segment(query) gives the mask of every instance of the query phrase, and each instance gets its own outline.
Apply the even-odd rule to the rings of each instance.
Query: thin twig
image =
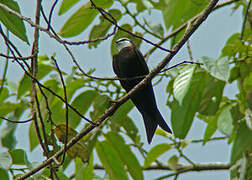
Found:
[[[4,87],[6,79],[8,68],[8,64],[9,62],[7,57],[5,58],[5,62],[4,69],[2,80],[2,83],[0,89],[0,96],[1,94],[1,93]],[[9,50],[7,47],[6,52],[6,56],[7,56],[9,55]],[[6,30],[7,38],[9,37],[9,32],[10,31]]]
[[[12,123],[25,123],[29,122],[33,120],[32,118],[26,120],[20,121],[11,120],[4,117],[1,117],[0,115],[0,119],[2,119]]]
[[[197,164],[194,166],[190,165],[186,165],[186,166],[179,169],[176,172],[165,175],[155,179],[156,180],[163,180],[163,179],[178,175],[186,172],[194,172],[205,171],[209,171],[214,170],[212,171],[223,170],[229,170],[231,166],[230,164],[226,163],[209,163],[207,164]],[[155,170],[157,170],[156,168]],[[167,168],[166,170],[168,170]]]
[[[35,57],[34,56],[33,54],[32,56],[22,57],[16,57],[18,61],[19,60],[29,60]],[[4,57],[8,59],[14,59],[14,57],[12,56],[10,56],[0,53],[0,56]]]
[[[243,22],[241,32],[240,39],[243,39],[244,32],[247,19],[248,15],[248,12],[250,8],[251,2],[252,0],[250,0],[248,3],[245,13]]]
[[[66,88],[62,74],[57,62],[53,56],[51,58],[53,61],[60,76],[61,83],[63,87],[64,94],[65,104],[66,108],[65,106],[66,112],[65,110],[66,125],[66,129],[64,141],[64,148],[63,157],[60,163],[61,166],[63,164],[65,159],[65,155],[67,151],[68,134],[68,120],[69,116],[68,109],[68,102]]]
[[[48,26],[47,28],[49,32],[51,25],[51,23],[52,15],[58,1],[59,0],[55,0],[50,10],[49,16],[48,20],[49,18],[48,24],[47,22]]]

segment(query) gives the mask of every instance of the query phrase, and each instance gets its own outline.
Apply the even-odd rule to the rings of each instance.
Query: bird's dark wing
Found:
[[[115,73],[118,77],[119,77],[123,76],[121,74],[121,72],[119,68],[119,64],[117,56],[118,58],[118,54],[115,54],[113,57],[113,62],[112,63],[113,65],[113,69]]]
[[[140,63],[143,70],[144,75],[148,74],[149,72],[149,70],[145,60],[141,52],[135,47],[134,50],[136,55],[137,55],[139,62]]]

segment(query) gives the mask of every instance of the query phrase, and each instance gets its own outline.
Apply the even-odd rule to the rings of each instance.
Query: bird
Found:
[[[140,82],[143,80],[143,76],[149,74],[149,70],[144,58],[141,52],[131,40],[127,38],[121,38],[116,41],[116,47],[119,52],[113,55],[113,61],[112,61],[114,73],[116,74],[119,79],[121,86],[128,92],[133,88]],[[159,111],[157,106],[153,89],[151,82],[149,82],[146,86],[137,92],[132,96],[130,98],[138,110],[141,114],[144,122],[147,138],[148,143],[150,144],[154,135],[156,129],[158,125],[167,132],[172,134],[172,132]],[[140,78],[133,78],[138,77]]]

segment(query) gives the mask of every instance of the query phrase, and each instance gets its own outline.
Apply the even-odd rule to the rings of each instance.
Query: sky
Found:
[[[208,18],[192,36],[190,40],[193,56],[195,60],[199,60],[201,56],[206,56],[214,58],[218,58],[221,52],[220,51],[229,37],[236,32],[240,32],[242,15],[241,8],[233,12],[231,8],[233,5],[214,11]],[[103,42],[95,49],[88,49],[87,45],[75,47],[70,47],[76,58],[79,62],[83,69],[87,71],[91,68],[96,68],[94,76],[107,77],[113,77],[114,75],[112,68],[112,58],[110,54],[110,40]],[[230,153],[230,146],[222,142],[213,142],[206,145],[198,144],[188,146],[184,152],[195,162],[228,162]],[[40,33],[40,43],[39,47],[40,55],[46,54],[50,57],[55,52],[60,67],[67,72],[72,71],[69,67],[73,64],[69,56],[58,43],[49,37],[44,33]],[[218,172],[204,172],[186,173],[181,175],[179,179],[188,180],[200,180],[204,177],[204,180],[219,179],[228,179],[229,175],[229,171],[220,171]],[[168,79],[154,87],[158,106],[163,116],[170,125],[170,112],[166,104],[165,91]],[[195,120],[189,133],[186,139],[201,139],[205,129],[206,124],[199,120]],[[28,151],[28,134],[23,133],[28,131],[28,124],[19,126],[16,134],[19,142],[16,148],[24,148]],[[33,18],[34,14],[35,1],[19,0],[18,2],[21,8],[22,15]],[[9,81],[17,82],[22,76],[22,72],[16,63],[10,63],[7,76]],[[129,113],[139,129],[142,136],[142,141],[146,141],[145,133],[141,115],[134,109]],[[158,50],[149,57],[148,65],[150,69],[154,68],[168,53]],[[55,11],[54,17],[52,21],[54,28],[59,31],[69,14],[58,17],[57,15],[59,4]],[[184,46],[179,53],[174,58],[170,64],[174,64],[189,59],[187,51]],[[20,40],[13,38],[18,47],[23,47],[21,49],[24,56],[29,55],[31,48],[27,48]],[[41,152],[38,148],[33,152],[28,154],[31,161],[40,161]],[[236,84],[230,84],[224,91],[227,96],[233,97],[236,91]],[[148,13],[143,14],[151,20],[157,20],[163,23],[160,17],[160,12],[155,11],[149,17]],[[150,180],[163,174],[167,174],[167,172],[160,172],[155,174],[152,172],[145,173],[145,179]],[[165,140],[155,135],[152,145],[145,144],[144,148],[148,149]],[[33,29],[26,23],[28,37],[31,44],[33,38]],[[88,33],[86,32],[70,40],[84,40],[88,39]],[[150,49],[152,45],[142,43],[140,50],[144,53]],[[50,9],[51,1],[43,1],[44,9]],[[3,66],[3,61],[0,61],[0,72],[2,78]],[[169,152],[161,156],[161,159],[172,154],[174,154]],[[75,6],[70,12],[74,12],[79,6]],[[149,39],[155,42],[156,39],[148,36]],[[162,46],[169,47],[169,41]],[[78,5],[84,4],[85,1],[81,1]],[[131,23],[128,18],[124,21]],[[214,135],[221,136],[221,132]],[[98,23],[98,18],[96,18],[95,23]],[[141,15],[138,19],[142,20]]]

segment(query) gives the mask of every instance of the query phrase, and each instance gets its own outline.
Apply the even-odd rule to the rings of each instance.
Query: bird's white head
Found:
[[[132,41],[127,38],[121,38],[117,40],[116,43],[116,47],[120,52],[123,48],[127,47],[129,47],[133,46],[133,43],[131,42]]]

